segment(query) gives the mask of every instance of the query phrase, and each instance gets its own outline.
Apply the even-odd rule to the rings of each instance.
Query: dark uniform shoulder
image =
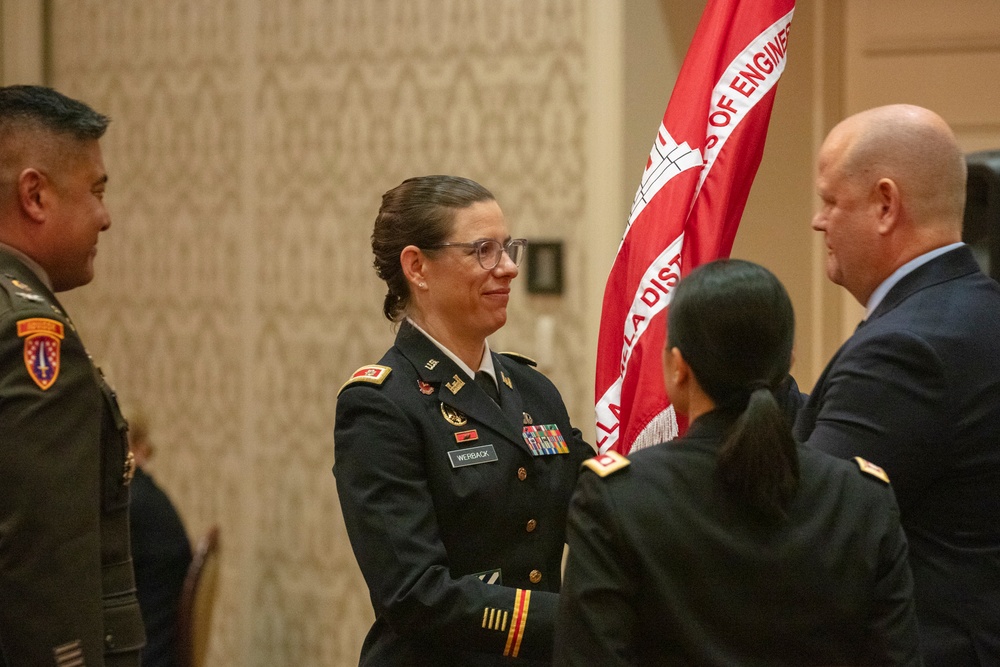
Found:
[[[26,313],[42,311],[48,311],[50,307],[48,299],[15,276],[7,273],[0,273],[0,315],[13,312],[18,317],[22,312]],[[60,311],[52,310],[61,316]]]
[[[857,465],[861,472],[886,484],[890,484],[890,480],[886,472],[881,467],[874,464],[859,456],[855,456],[853,460]]]
[[[614,451],[609,451],[604,454],[589,459],[583,462],[583,466],[601,477],[606,477],[626,468],[630,465],[630,461],[624,456]]]
[[[500,354],[525,365],[536,367],[538,363],[533,359],[524,355],[509,351],[499,352]]]
[[[378,386],[381,386],[392,370],[389,366],[374,364],[362,366],[362,367],[355,371],[347,381],[342,386],[338,392],[338,396],[348,387],[361,383]]]

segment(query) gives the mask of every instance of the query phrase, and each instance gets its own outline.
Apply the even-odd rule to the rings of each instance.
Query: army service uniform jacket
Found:
[[[361,368],[341,390],[336,411],[334,472],[347,531],[369,589],[376,619],[362,647],[362,666],[547,664],[551,655],[568,505],[582,462],[594,452],[571,425],[560,395],[552,383],[522,359],[493,354],[500,395],[499,405],[423,334],[404,322],[393,346],[377,365]]]
[[[0,665],[32,667],[51,665],[138,665],[144,634],[133,578],[127,511],[132,468],[126,440],[127,427],[113,393],[88,356],[82,342],[54,295],[30,269],[9,253],[0,248],[0,649]]]
[[[625,665],[729,666],[828,665],[902,665],[917,667],[921,664],[912,577],[907,561],[907,545],[892,490],[883,472],[867,463],[842,460],[799,446],[800,486],[788,509],[786,522],[763,524],[726,493],[716,478],[718,452],[732,418],[713,411],[696,418],[685,437],[633,453],[628,461],[613,453],[588,461],[570,508],[568,531],[569,550],[556,632],[555,664],[610,667]]]

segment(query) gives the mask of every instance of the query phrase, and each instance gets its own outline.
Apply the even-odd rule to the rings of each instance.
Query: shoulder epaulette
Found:
[[[49,301],[42,295],[38,293],[28,285],[22,282],[13,276],[8,274],[0,274],[0,287],[6,295],[6,299],[10,304],[11,308],[15,310],[29,310],[33,308],[44,307]]]
[[[514,352],[506,351],[499,353],[514,360],[520,363],[534,367],[537,367],[537,362],[533,359],[524,355],[519,354]]]
[[[891,482],[886,472],[880,467],[870,462],[859,456],[855,456],[854,460],[857,464],[861,472],[876,478],[888,484]]]
[[[359,382],[364,382],[379,385],[383,383],[390,373],[392,369],[386,366],[374,364],[364,366],[360,368],[352,374],[348,381],[344,383],[338,392],[338,396],[347,387],[352,384]]]
[[[624,456],[612,450],[598,456],[589,459],[583,462],[583,465],[588,468],[601,477],[605,477],[620,470],[630,465],[630,461]]]

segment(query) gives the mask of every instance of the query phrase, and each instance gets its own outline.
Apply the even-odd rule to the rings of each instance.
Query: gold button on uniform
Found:
[[[536,584],[540,582],[542,578],[542,573],[538,570],[532,570],[529,575],[529,579],[531,583]]]
[[[533,519],[531,519],[527,522],[526,527],[526,531],[530,533],[534,531],[537,526],[537,521]]]
[[[525,480],[527,476],[527,472],[525,467],[520,467],[517,472],[518,479],[521,481]]]

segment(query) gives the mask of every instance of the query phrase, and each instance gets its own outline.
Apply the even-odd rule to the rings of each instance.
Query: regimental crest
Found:
[[[505,374],[501,371],[500,375],[503,382],[509,389],[513,389],[512,382],[510,378]]]
[[[425,395],[431,395],[434,393],[434,389],[433,385],[418,379],[418,388],[420,392]]]
[[[455,426],[462,426],[467,424],[468,420],[465,414],[454,408],[442,402],[440,405],[440,409],[443,416],[449,423]]]
[[[23,356],[26,368],[33,381],[44,391],[54,384],[58,376],[61,363],[61,341],[65,336],[63,323],[46,318],[31,318],[17,322],[18,336],[24,338]]]

